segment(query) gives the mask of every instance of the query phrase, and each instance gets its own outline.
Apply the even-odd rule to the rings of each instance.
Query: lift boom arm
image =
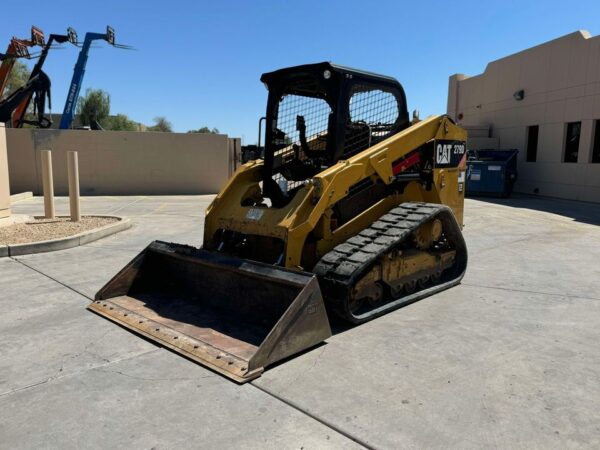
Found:
[[[13,37],[10,42],[1,64],[0,67],[0,98],[2,95],[6,87],[11,72],[17,58],[30,58],[28,47],[44,45],[44,33],[39,29],[33,26],[31,27],[31,38],[28,40],[24,39],[20,39]]]
[[[42,128],[50,127],[52,121],[44,117],[45,111],[45,99],[37,98],[36,96],[35,104],[38,117],[38,121],[25,121],[25,115],[34,93],[41,93],[41,91],[33,90],[28,90],[28,94],[23,96],[21,102],[17,105],[12,114],[12,127],[19,128],[25,123],[33,124]],[[29,82],[42,73],[42,68],[53,42],[61,43],[69,42],[75,45],[77,44],[77,33],[69,27],[67,35],[51,34],[41,53],[39,58],[30,75]],[[48,79],[47,86],[47,92],[44,93],[50,101],[50,82],[45,72],[43,77]]]
[[[98,40],[105,40],[110,44],[114,46],[114,40],[115,38],[114,31],[111,27],[107,27],[106,33],[94,33],[90,32],[86,33],[83,44],[74,69],[74,72],[68,92],[67,97],[63,111],[59,129],[69,129],[72,123],[81,87],[85,73],[90,48],[93,41]]]

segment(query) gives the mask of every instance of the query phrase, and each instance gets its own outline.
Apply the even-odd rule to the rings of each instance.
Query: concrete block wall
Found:
[[[133,195],[206,194],[218,192],[232,174],[237,162],[235,152],[239,150],[239,139],[231,139],[224,135],[188,133],[132,132],[108,131],[7,129],[8,163],[10,174],[10,190],[13,194],[25,191],[33,191],[37,196],[42,194],[40,150],[52,149],[55,190],[56,195],[68,195],[66,152],[72,150],[79,151],[81,195]]]

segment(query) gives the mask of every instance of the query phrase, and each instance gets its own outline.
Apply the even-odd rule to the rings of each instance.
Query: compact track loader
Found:
[[[322,342],[331,335],[328,315],[334,314],[356,325],[460,283],[466,268],[467,252],[462,233],[466,132],[444,115],[410,122],[403,89],[396,79],[326,63],[286,68],[260,77],[269,90],[264,158],[243,164],[207,209],[202,249],[155,240],[95,295],[90,309],[236,381],[246,382],[260,375],[267,366]]]

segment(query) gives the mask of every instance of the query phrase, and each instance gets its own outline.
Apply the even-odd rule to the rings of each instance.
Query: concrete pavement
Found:
[[[363,447],[382,448],[591,448],[600,446],[600,326],[600,205],[546,199],[466,200],[465,235],[469,249],[469,267],[462,285],[365,324],[336,334],[326,344],[274,367],[250,384],[239,386],[83,309],[97,290],[154,238],[200,246],[204,212],[211,196],[174,197],[84,197],[83,213],[118,214],[132,218],[131,230],[70,250],[0,260],[0,441],[9,448],[334,448]],[[40,214],[42,199],[34,198],[14,204],[14,213]],[[57,213],[67,213],[68,199],[57,201]]]

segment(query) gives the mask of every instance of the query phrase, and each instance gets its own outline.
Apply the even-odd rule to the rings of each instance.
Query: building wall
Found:
[[[515,187],[516,191],[580,200],[600,202],[600,164],[591,163],[595,119],[600,121],[600,36],[592,37],[585,31],[579,31],[489,63],[482,74],[469,77],[462,74],[450,76],[447,113],[456,121],[467,128],[475,126],[490,126],[489,138],[496,139],[498,148],[504,149],[519,148],[519,180]],[[567,122],[582,122],[577,164],[563,162]],[[527,126],[539,125],[537,160],[533,162],[526,162]],[[493,145],[493,141],[470,142],[470,147],[474,148]],[[515,100],[513,93],[524,89],[524,98],[520,101]]]
[[[37,196],[42,193],[40,150],[52,150],[55,195],[68,195],[66,151],[78,150],[81,195],[134,195],[205,194],[218,192],[232,174],[236,161],[235,151],[239,152],[239,139],[231,139],[224,135],[189,133],[182,134],[176,133],[61,130],[7,129],[8,161],[10,176],[10,190],[13,194],[32,190]]]
[[[4,124],[0,123],[0,219],[10,215],[10,196],[9,183],[8,168],[7,151],[5,131]]]

